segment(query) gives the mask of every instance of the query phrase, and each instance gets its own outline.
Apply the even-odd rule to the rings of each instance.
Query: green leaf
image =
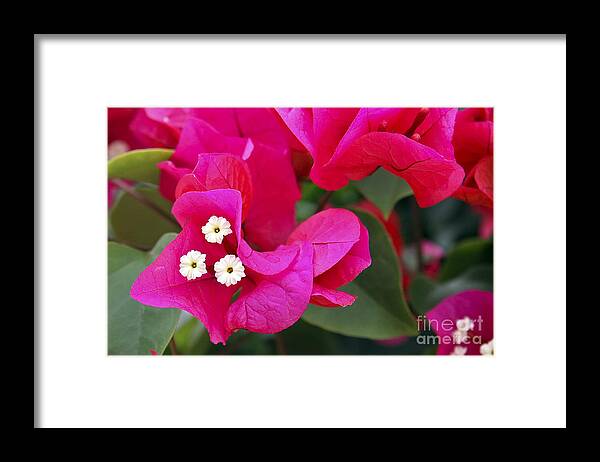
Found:
[[[310,306],[302,317],[307,322],[327,330],[345,335],[374,339],[385,339],[405,335],[417,335],[416,321],[406,302],[401,284],[402,275],[398,260],[389,237],[383,226],[371,213],[354,210],[368,230],[372,265],[364,271],[352,282],[341,289],[358,297],[351,307],[341,308],[326,308]]]
[[[285,353],[289,355],[314,355],[339,354],[338,343],[338,337],[334,334],[309,324],[299,319],[295,324],[276,335],[280,336],[285,349]]]
[[[204,327],[197,319],[192,317],[181,326],[175,333],[175,341],[178,353],[184,355],[202,355],[206,353],[210,346],[210,342],[208,332]]]
[[[156,165],[159,162],[164,161],[169,159],[173,153],[173,149],[160,149],[155,148],[147,149],[135,150],[123,153],[114,157],[108,161],[108,175],[109,179],[116,179],[116,178],[149,183],[158,184],[159,178],[159,171]]]
[[[170,232],[178,232],[179,228],[175,223],[138,200],[126,192],[121,192],[109,213],[110,224],[114,239],[137,248],[150,249],[163,234]],[[139,185],[134,189],[147,200],[151,202],[169,215],[172,204],[161,196],[157,189],[149,185]]]
[[[405,180],[381,168],[380,168],[371,175],[359,181],[353,183],[358,190],[370,201],[376,205],[381,211],[386,219],[388,218],[395,205],[399,200],[412,195],[412,190]]]
[[[408,294],[411,306],[416,314],[423,314],[431,308],[428,302],[428,297],[435,291],[438,286],[438,283],[429,277],[423,274],[417,274],[412,280],[408,289]]]
[[[492,265],[485,264],[472,267],[457,277],[447,281],[441,282],[437,282],[423,275],[419,275],[414,278],[409,288],[409,295],[413,311],[418,315],[423,315],[440,303],[444,299],[452,295],[468,290],[478,290],[493,291],[493,269]]]
[[[137,302],[129,296],[130,287],[138,276],[177,235],[173,233],[163,235],[150,252],[143,252],[115,242],[108,242],[108,355],[149,355],[152,348],[161,355],[174,332],[181,312],[176,309],[163,309],[148,307]]]
[[[484,240],[477,238],[472,238],[461,242],[453,249],[449,252],[439,274],[438,280],[443,281],[449,280],[459,275],[474,265],[483,264],[493,264],[493,244],[491,240]]]

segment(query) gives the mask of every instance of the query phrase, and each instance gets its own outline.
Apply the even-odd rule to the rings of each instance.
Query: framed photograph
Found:
[[[384,37],[42,36],[34,36],[35,86],[36,235],[34,245],[40,268],[35,313],[35,427],[439,427],[566,426],[566,36],[525,37],[388,36]],[[477,417],[459,410],[464,400],[477,403]]]

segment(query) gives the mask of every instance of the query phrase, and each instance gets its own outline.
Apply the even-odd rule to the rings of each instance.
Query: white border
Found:
[[[38,38],[39,108],[40,229],[39,334],[39,425],[49,427],[76,426],[265,427],[564,426],[566,421],[566,316],[566,40],[561,38],[538,40],[494,40],[402,39],[332,40],[164,39],[156,40]],[[106,119],[105,107],[113,105],[252,106],[292,105],[319,106],[495,106],[496,192],[495,224],[496,268],[495,298],[497,355],[493,358],[349,357],[107,357],[106,352]]]

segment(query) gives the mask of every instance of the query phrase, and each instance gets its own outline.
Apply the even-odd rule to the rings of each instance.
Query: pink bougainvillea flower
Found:
[[[203,120],[223,135],[236,137],[251,138],[256,142],[273,147],[288,148],[294,151],[304,151],[303,147],[289,131],[278,116],[274,109],[268,108],[146,108],[137,110],[129,126],[130,132],[141,142],[150,147],[157,147],[174,148],[177,144],[182,130],[187,121],[191,118]]]
[[[365,268],[371,265],[368,231],[355,214],[345,209],[328,209],[314,215],[299,225],[289,237],[288,244],[310,242],[314,249],[314,282],[310,303],[325,307],[332,307],[349,306],[354,302],[356,297],[336,289],[354,280]]]
[[[174,148],[178,142],[182,127],[185,122],[193,113],[191,109],[169,108],[146,108],[138,110],[129,127],[133,136],[136,138],[141,147],[146,148]]]
[[[184,175],[178,182],[175,189],[175,198],[180,197],[183,193],[191,191],[207,191],[215,189],[235,189],[240,191],[242,199],[242,220],[246,219],[248,211],[253,195],[253,187],[251,174],[247,164],[239,157],[232,154],[220,153],[204,153],[198,156],[198,160],[195,167],[191,172]]]
[[[109,152],[109,159],[111,156],[111,144],[117,148],[112,150],[118,150],[122,152],[125,152],[137,146],[137,140],[130,129],[130,125],[133,119],[139,110],[135,108],[108,108],[108,124],[107,129]]]
[[[107,127],[108,141],[108,159],[138,147],[138,142],[131,132],[129,126],[138,109],[132,108],[108,108],[108,123]],[[109,180],[108,183],[108,207],[110,208],[113,204],[119,189],[115,183]]]
[[[411,187],[420,206],[425,207],[433,205],[453,194],[462,183],[464,172],[461,166],[455,161],[452,143],[453,128],[457,110],[453,108],[405,108],[337,108],[280,108],[277,113],[312,156],[314,161],[310,176],[317,185],[328,190],[336,190],[346,185],[349,180],[359,180],[369,175],[379,167],[383,168],[405,179]]]
[[[493,207],[493,108],[470,108],[461,111],[457,114],[453,140],[456,159],[465,168],[466,175],[462,185],[454,195],[456,198],[477,206]]]
[[[193,113],[193,109],[165,108],[108,108],[108,130],[109,144],[115,141],[124,142],[129,146],[125,150],[151,148],[174,148],[177,143],[182,126]]]
[[[427,313],[425,321],[437,335],[439,342],[437,355],[486,355],[493,354],[493,294],[487,291],[469,290],[448,297]]]
[[[287,328],[298,320],[306,308],[313,290],[313,247],[310,242],[298,241],[269,252],[259,252],[252,249],[242,237],[242,199],[239,191],[231,189],[217,189],[203,192],[196,191],[187,192],[176,200],[172,212],[183,229],[149,267],[144,270],[133,284],[130,293],[135,300],[150,306],[182,309],[197,317],[207,329],[212,343],[224,343],[234,330],[243,329],[261,333],[275,333]],[[232,302],[232,296],[241,288],[238,299]],[[210,239],[220,233],[221,239]],[[222,232],[225,227],[229,232]]]
[[[184,184],[179,187],[180,191],[193,190],[206,190],[218,188],[233,188],[241,191],[244,199],[245,237],[262,250],[271,250],[283,243],[295,226],[295,204],[300,196],[289,152],[283,145],[282,130],[274,113],[268,112],[279,131],[267,124],[259,111],[253,126],[246,112],[236,113],[241,127],[247,127],[253,138],[239,136],[228,123],[227,113],[212,109],[206,115],[203,110],[197,110],[196,115],[200,114],[221,125],[226,133],[222,133],[205,120],[191,117],[185,122],[175,151],[170,160],[159,164],[161,172],[160,191],[168,199],[175,200],[179,181],[184,179]],[[211,159],[202,159],[205,155]],[[196,182],[192,176],[198,177]]]

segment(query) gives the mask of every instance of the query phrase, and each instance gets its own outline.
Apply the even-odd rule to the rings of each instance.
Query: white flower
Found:
[[[245,269],[240,259],[236,256],[231,254],[224,257],[214,264],[215,276],[218,282],[227,286],[228,287],[236,284],[245,276]]]
[[[108,158],[111,159],[116,156],[120,154],[124,153],[130,150],[130,148],[128,144],[124,141],[120,140],[115,140],[108,145]]]
[[[493,344],[493,340],[490,341],[490,342],[483,344],[480,347],[480,354],[483,355],[492,355],[494,350]]]
[[[206,225],[201,228],[206,240],[210,243],[216,243],[221,244],[225,236],[232,234],[231,225],[226,219],[222,217],[218,217],[213,215],[209,219]]]
[[[193,280],[207,273],[206,265],[205,263],[206,255],[196,250],[192,250],[180,257],[180,267],[179,271],[181,275],[185,277],[189,280]]]
[[[462,319],[460,319],[456,321],[456,326],[459,331],[466,332],[474,328],[474,323],[469,317],[465,317]]]
[[[465,331],[459,330],[455,330],[453,333],[453,342],[457,344],[463,343],[465,340],[469,337],[467,332]]]
[[[451,355],[465,355],[467,352],[467,347],[457,346],[456,345]]]

